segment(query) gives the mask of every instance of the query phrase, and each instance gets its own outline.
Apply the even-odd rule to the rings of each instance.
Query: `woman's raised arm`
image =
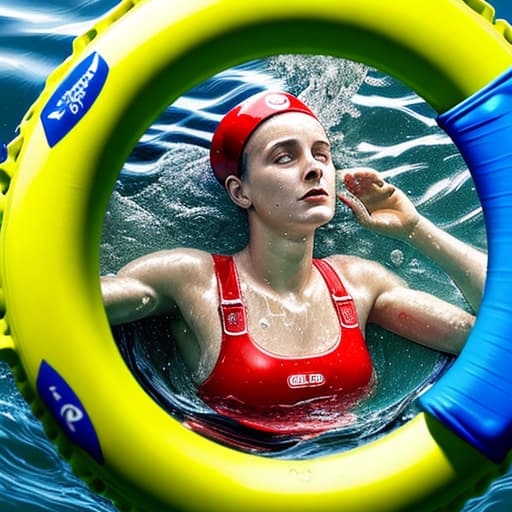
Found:
[[[340,177],[350,195],[341,193],[337,196],[352,209],[359,223],[377,232],[408,242],[436,263],[451,277],[475,312],[477,312],[482,298],[486,275],[487,255],[459,240],[441,229],[419,214],[410,199],[400,190],[383,180],[375,170],[357,168],[340,171]]]

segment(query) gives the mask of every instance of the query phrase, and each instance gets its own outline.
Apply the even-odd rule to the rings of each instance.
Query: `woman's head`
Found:
[[[210,159],[213,172],[220,183],[224,186],[226,178],[230,175],[239,176],[243,165],[244,149],[250,137],[259,126],[266,120],[276,115],[291,112],[300,112],[317,119],[316,115],[303,103],[291,94],[280,92],[263,92],[250,97],[227,113],[218,125],[213,137],[210,150]]]
[[[334,214],[335,200],[335,171],[331,158],[329,141],[323,127],[310,109],[294,97],[284,93],[264,93],[250,99],[232,111],[222,120],[214,137],[211,150],[212,166],[217,177],[225,186],[232,200],[239,206],[249,211],[251,216],[276,229],[304,234],[330,220]],[[246,168],[246,172],[241,176],[241,167]]]

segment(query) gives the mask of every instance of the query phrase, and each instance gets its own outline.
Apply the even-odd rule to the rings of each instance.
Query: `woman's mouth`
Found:
[[[324,199],[328,197],[328,194],[326,190],[322,188],[313,188],[306,192],[300,199],[301,200],[319,200]]]

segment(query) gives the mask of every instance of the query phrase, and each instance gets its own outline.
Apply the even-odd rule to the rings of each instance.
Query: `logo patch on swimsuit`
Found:
[[[49,146],[52,147],[56,144],[77,125],[91,107],[100,93],[106,81],[109,69],[107,63],[98,53],[94,52],[76,66],[56,90],[48,101],[41,114],[41,119]]]
[[[344,327],[358,327],[358,319],[353,300],[351,299],[336,299],[336,305],[340,316],[341,322]]]
[[[246,325],[245,314],[243,305],[239,304],[233,305],[222,305],[223,315],[222,313],[224,331],[228,334],[233,335],[238,335],[246,333]]]
[[[296,374],[288,376],[287,381],[289,387],[293,389],[300,388],[313,387],[322,386],[325,382],[325,378],[323,374],[319,373],[305,373],[303,374]]]

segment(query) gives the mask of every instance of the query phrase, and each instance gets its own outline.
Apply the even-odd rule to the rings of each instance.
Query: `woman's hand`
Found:
[[[352,209],[358,221],[364,226],[383,234],[406,241],[440,266],[455,282],[475,312],[478,311],[485,283],[487,258],[485,254],[454,237],[441,229],[419,214],[411,201],[402,191],[385,182],[375,170],[363,168],[339,170],[339,178],[344,184],[348,194],[340,192],[337,197]]]
[[[375,170],[367,168],[352,168],[338,171],[338,177],[342,182],[349,194],[338,192],[338,198],[345,204],[351,208],[360,224],[382,234],[405,240],[411,236],[418,222],[420,217],[413,204],[403,192],[383,180]]]

